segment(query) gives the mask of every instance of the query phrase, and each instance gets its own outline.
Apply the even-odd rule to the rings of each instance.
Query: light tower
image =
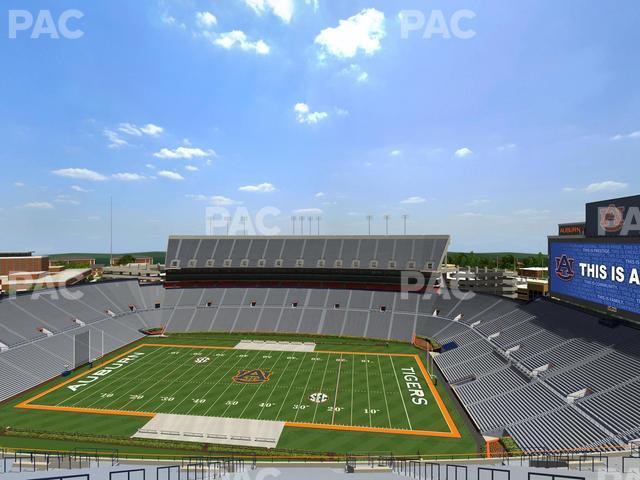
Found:
[[[296,216],[291,216],[292,226],[292,235],[294,235],[295,237]]]
[[[226,234],[228,237],[230,233],[230,229],[231,217],[229,216],[225,216],[226,228]]]
[[[371,222],[373,218],[373,216],[371,215],[367,215],[366,218],[368,222],[368,235],[371,235]]]
[[[403,222],[403,234],[406,235],[407,235],[407,220],[408,216],[407,214],[403,214],[402,216]]]
[[[386,235],[389,235],[389,222],[390,216],[387,214],[384,215],[385,225],[385,231]]]

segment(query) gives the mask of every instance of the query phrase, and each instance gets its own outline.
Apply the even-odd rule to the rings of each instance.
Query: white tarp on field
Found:
[[[284,427],[284,422],[273,421],[200,416],[167,414],[158,414],[132,436],[140,438],[221,444],[275,448]]]
[[[235,349],[250,350],[282,351],[301,352],[312,352],[315,350],[316,344],[312,342],[296,342],[251,340],[243,340],[234,347]]]

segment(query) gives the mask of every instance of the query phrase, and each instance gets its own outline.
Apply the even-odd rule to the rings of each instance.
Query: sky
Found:
[[[227,221],[233,233],[292,234],[292,215],[297,231],[316,234],[319,221],[321,234],[366,234],[370,232],[384,235],[386,214],[391,235],[403,233],[403,214],[408,234],[450,234],[452,251],[546,251],[546,236],[556,232],[558,223],[584,220],[584,203],[640,193],[640,66],[637,0],[622,0],[613,8],[596,1],[348,0],[74,0],[40,1],[4,0],[0,23],[0,250],[33,250],[39,253],[108,252],[110,198],[113,203],[113,248],[115,252],[163,250],[169,234],[226,234]]]

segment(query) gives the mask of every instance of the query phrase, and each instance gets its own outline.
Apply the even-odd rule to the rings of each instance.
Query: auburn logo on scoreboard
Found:
[[[557,277],[561,280],[566,281],[570,281],[574,279],[575,273],[574,264],[575,266],[575,261],[573,258],[569,258],[565,253],[559,257],[555,257],[555,273]]]
[[[247,384],[260,384],[264,383],[269,380],[271,373],[270,371],[265,371],[261,369],[255,369],[251,370],[239,370],[237,374],[231,378],[235,383]]]

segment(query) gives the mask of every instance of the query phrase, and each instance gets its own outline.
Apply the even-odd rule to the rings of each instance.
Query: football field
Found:
[[[314,351],[306,352],[247,350],[227,347],[156,344],[142,344],[82,374],[71,378],[17,405],[20,408],[148,417],[161,413],[171,414],[283,421],[287,427],[329,429],[459,438],[460,434],[432,382],[419,356],[414,354],[390,353]]]

